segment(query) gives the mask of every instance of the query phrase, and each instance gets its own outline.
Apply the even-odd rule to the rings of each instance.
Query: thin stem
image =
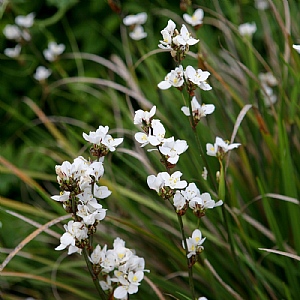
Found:
[[[188,269],[189,277],[189,284],[190,290],[192,297],[192,299],[195,299],[195,294],[193,278],[193,271],[192,266],[189,266],[189,260],[187,256],[188,255],[188,251],[187,242],[185,236],[184,229],[183,225],[182,216],[181,216],[177,214],[178,221],[181,233],[184,246]]]
[[[94,284],[98,292],[100,297],[102,300],[106,300],[107,298],[106,294],[105,293],[102,289],[99,282],[98,276],[95,275],[93,270],[91,262],[89,260],[88,255],[88,251],[85,247],[83,250],[83,254],[90,274],[92,278]]]

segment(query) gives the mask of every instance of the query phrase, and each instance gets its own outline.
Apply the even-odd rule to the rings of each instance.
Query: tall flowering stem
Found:
[[[143,258],[136,256],[134,252],[125,247],[125,242],[119,238],[114,239],[114,248],[107,250],[107,245],[93,247],[93,236],[97,229],[97,225],[106,217],[106,211],[100,203],[102,199],[107,198],[111,193],[106,186],[101,186],[100,182],[104,172],[103,162],[105,157],[109,152],[113,152],[116,148],[124,140],[121,138],[114,138],[108,134],[109,126],[100,126],[97,130],[88,134],[83,133],[83,138],[92,144],[90,149],[90,153],[96,160],[87,160],[81,156],[76,158],[73,163],[65,161],[62,165],[55,166],[57,178],[61,191],[60,195],[52,196],[53,200],[62,202],[64,207],[67,212],[72,213],[73,220],[68,222],[64,227],[66,231],[60,239],[61,244],[54,249],[61,250],[68,248],[68,254],[76,253],[83,254],[88,269],[101,300],[112,299],[128,299],[128,295],[133,294],[138,292],[138,287],[144,276],[144,267],[145,263]],[[104,280],[99,281],[99,277]]]

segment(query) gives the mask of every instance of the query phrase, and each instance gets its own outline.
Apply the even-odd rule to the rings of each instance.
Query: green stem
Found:
[[[93,271],[92,265],[89,259],[88,255],[88,251],[85,247],[83,250],[83,254],[90,274],[92,278],[94,284],[98,292],[100,297],[102,300],[106,300],[107,298],[106,294],[105,293],[102,289],[99,282],[98,276],[95,275]]]
[[[190,290],[192,297],[192,299],[195,299],[195,294],[193,278],[193,271],[192,266],[189,266],[189,260],[187,256],[188,255],[188,251],[187,242],[185,236],[183,225],[182,216],[181,216],[177,214],[178,221],[182,237],[182,238],[184,245],[186,258],[187,262],[189,277],[189,284]]]

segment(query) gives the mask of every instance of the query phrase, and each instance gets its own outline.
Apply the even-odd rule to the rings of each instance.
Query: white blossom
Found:
[[[64,191],[59,195],[57,195],[51,196],[51,200],[52,199],[59,202],[64,202],[69,200],[70,192],[66,191]]]
[[[178,140],[174,141],[174,137],[169,137],[171,138],[164,139],[164,140],[161,146],[159,146],[159,151],[168,158],[166,160],[172,164],[176,164],[177,163],[179,159],[179,155],[185,152],[188,148],[187,142],[184,140]]]
[[[190,237],[187,239],[186,239],[188,251],[188,253],[187,257],[189,258],[192,256],[202,252],[204,248],[202,245],[206,238],[202,238],[202,234],[200,230],[199,229],[195,229],[192,234],[192,237]],[[183,240],[182,243],[183,247],[185,250],[185,246]]]
[[[189,14],[183,14],[183,19],[189,24],[193,26],[196,26],[202,24],[203,22],[204,13],[202,9],[198,8],[200,9],[195,10],[195,11],[191,17]]]
[[[239,25],[238,30],[241,35],[244,36],[252,37],[255,32],[256,32],[257,28],[255,23],[253,22],[251,23],[246,23]]]
[[[134,120],[134,124],[139,125],[143,125],[144,122],[145,124],[146,125],[150,125],[150,121],[153,116],[155,115],[156,111],[156,106],[153,106],[149,112],[148,111],[138,110],[135,113]]]
[[[160,120],[154,119],[151,122],[151,129],[148,138],[149,143],[153,146],[157,146],[161,144],[164,140],[166,131],[163,125],[164,124],[161,124]]]
[[[147,13],[143,12],[135,15],[130,15],[126,16],[123,20],[124,25],[128,26],[135,25],[140,25],[144,24],[147,20]]]
[[[49,77],[51,75],[52,71],[48,69],[43,66],[39,66],[36,70],[35,74],[32,76],[38,81],[43,81]]]
[[[191,34],[187,29],[185,25],[183,24],[179,35],[177,35],[173,38],[173,42],[175,45],[179,45],[183,46],[190,45],[188,46],[194,45],[200,41],[198,39],[194,39],[191,35]]]
[[[203,90],[207,91],[212,89],[211,87],[206,81],[210,75],[210,72],[201,70],[201,69],[196,70],[191,66],[187,66],[185,71],[184,74],[186,79],[196,85]]]
[[[189,203],[189,207],[193,210],[197,209],[203,211],[201,210],[211,209],[215,207],[219,206],[223,204],[223,202],[224,201],[220,200],[217,202],[216,202],[212,199],[210,194],[206,192],[192,199],[191,200]]]
[[[13,48],[7,48],[4,50],[4,54],[9,57],[14,58],[18,57],[20,54],[21,50],[21,46],[22,45],[18,44]]]
[[[169,88],[172,86],[176,87],[180,87],[183,86],[184,82],[184,78],[183,77],[184,73],[182,65],[178,66],[180,67],[177,67],[169,73],[166,76],[163,82],[162,80],[158,85],[159,88],[164,90]]]
[[[61,236],[60,241],[61,244],[54,249],[57,250],[62,250],[68,247],[68,253],[69,255],[76,252],[81,253],[81,249],[80,249],[76,246],[75,245],[76,240],[81,241],[87,238],[88,236],[87,234],[88,230],[84,223],[80,222],[76,222],[72,220],[73,221],[69,221],[67,225],[64,225],[66,232]]]
[[[58,57],[60,55],[65,51],[65,45],[63,44],[58,44],[55,42],[49,42],[48,47],[48,48],[43,51],[44,57],[49,61],[55,61]]]
[[[173,204],[176,209],[176,211],[179,211],[183,209],[187,202],[186,198],[181,194],[183,193],[179,191],[179,190],[177,190],[173,198]]]
[[[110,135],[108,133],[109,127],[107,126],[104,127],[100,125],[98,129],[95,132],[91,130],[89,134],[83,133],[83,138],[87,141],[93,144],[98,145],[103,145],[107,147],[109,151],[113,152],[114,151],[115,151],[117,146],[121,144],[123,142],[123,138],[115,138],[115,139]]]
[[[8,24],[4,27],[3,32],[3,33],[7,39],[13,40],[20,41],[22,37],[22,32],[20,28],[16,25],[12,25]]]
[[[131,38],[131,39],[136,40],[140,40],[146,37],[147,37],[147,33],[144,30],[143,26],[139,25],[136,25],[133,30],[133,31],[130,32],[129,35]]]
[[[207,155],[212,156],[221,156],[228,152],[228,151],[238,147],[242,144],[238,143],[235,143],[231,144],[227,141],[225,141],[221,138],[220,137],[216,137],[215,143],[214,145],[209,143],[207,144],[206,145]]]
[[[153,175],[149,175],[147,178],[147,183],[149,187],[149,188],[155,190],[158,194],[159,192],[159,191],[164,185],[164,180],[161,175],[159,172],[157,176]]]
[[[100,245],[97,245],[93,251],[89,259],[90,260],[92,264],[100,264],[105,258],[105,256],[107,248],[106,244],[102,249],[101,249]]]
[[[25,16],[20,15],[15,18],[15,23],[21,27],[29,28],[32,27],[33,23],[34,23],[35,13],[31,13]]]
[[[193,116],[196,120],[200,120],[202,117],[206,117],[208,114],[212,114],[214,112],[215,108],[216,107],[212,104],[204,104],[200,105],[195,96],[194,96],[191,101],[192,114]],[[190,116],[190,111],[189,107],[185,106],[184,105],[181,109],[182,111],[186,116]]]
[[[182,175],[183,174],[179,171],[175,171],[175,172],[170,175],[170,174],[166,172],[162,172],[160,173],[162,178],[164,181],[164,186],[170,187],[172,189],[182,189],[186,187],[187,186],[187,182],[184,180],[180,180],[180,178]]]

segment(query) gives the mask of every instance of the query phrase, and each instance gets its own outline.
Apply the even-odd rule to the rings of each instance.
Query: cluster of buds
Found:
[[[191,66],[187,66],[185,70],[184,70],[182,65],[180,65],[166,75],[163,81],[158,84],[158,87],[163,90],[167,89],[173,86],[179,90],[182,91],[186,84],[188,94],[191,96],[195,96],[195,91],[198,87],[204,91],[208,91],[212,89],[212,88],[206,81],[210,75],[209,71],[204,71],[200,69],[195,69]]]

